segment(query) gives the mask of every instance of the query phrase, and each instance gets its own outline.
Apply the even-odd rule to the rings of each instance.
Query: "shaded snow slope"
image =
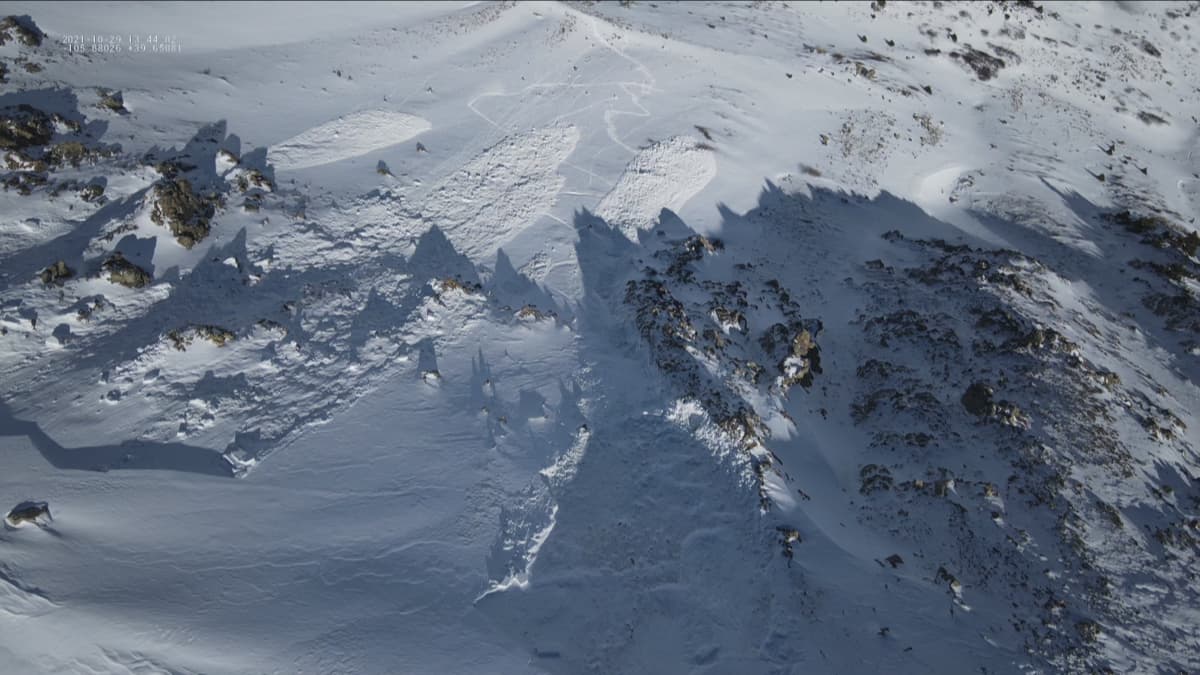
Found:
[[[540,3],[271,5],[3,5],[0,52],[0,509],[0,672],[461,672],[465,673],[1188,672],[1200,669],[1196,569],[1200,540],[1200,389],[1199,3]],[[95,33],[173,36],[180,48],[164,52],[68,48]]]
[[[636,231],[652,229],[662,208],[678,210],[710,182],[718,169],[710,146],[706,146],[697,139],[685,136],[680,136],[656,143],[638,153],[622,173],[611,190],[596,207],[597,215],[620,227],[632,239],[636,239]]]

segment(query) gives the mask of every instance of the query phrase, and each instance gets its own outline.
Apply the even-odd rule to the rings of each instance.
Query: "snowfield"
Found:
[[[1200,23],[1200,3],[806,2],[0,4],[0,246],[0,673],[1142,673],[1200,672]]]

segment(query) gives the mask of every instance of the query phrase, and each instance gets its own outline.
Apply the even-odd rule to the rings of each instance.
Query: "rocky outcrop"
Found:
[[[49,143],[54,133],[54,120],[50,114],[26,104],[21,104],[15,107],[11,107],[0,110],[0,150],[20,150]]]
[[[68,279],[72,277],[74,273],[66,264],[63,260],[59,260],[41,272],[39,276],[43,284],[49,285],[53,284],[61,286]]]
[[[27,47],[36,47],[41,45],[46,36],[35,23],[27,17],[19,17],[11,14],[0,21],[0,47],[11,41],[15,41]]]
[[[218,347],[222,347],[236,339],[236,335],[230,330],[215,325],[193,325],[186,328],[169,331],[166,336],[176,350],[185,352],[195,339],[204,339]]]
[[[151,275],[143,269],[128,260],[119,252],[114,252],[102,265],[102,269],[108,273],[110,282],[133,288],[141,288],[151,283],[152,279]]]
[[[163,180],[155,184],[153,194],[154,203],[150,216],[154,223],[168,227],[179,243],[186,248],[190,248],[207,237],[211,230],[211,219],[215,212],[214,197],[203,197],[195,192],[190,181],[184,178],[171,179]]]

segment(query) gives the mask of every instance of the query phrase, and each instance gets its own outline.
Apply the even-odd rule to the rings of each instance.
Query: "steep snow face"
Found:
[[[1200,3],[898,3],[339,3],[335,5],[1,5],[0,118],[0,509],[0,672],[467,672],[471,673],[1186,672],[1200,670],[1198,429],[1200,405],[1200,151]]]

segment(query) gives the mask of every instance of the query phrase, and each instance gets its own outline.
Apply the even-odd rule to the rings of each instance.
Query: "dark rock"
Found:
[[[438,282],[439,286],[436,290],[440,293],[452,291],[459,291],[465,294],[478,294],[482,292],[482,286],[476,282],[466,281],[456,277],[447,277],[442,279]]]
[[[82,188],[79,194],[82,200],[89,203],[94,202],[102,198],[105,190],[105,186],[99,183],[91,183]]]
[[[119,114],[123,114],[128,112],[123,103],[123,94],[119,91],[113,91],[101,90],[100,95],[99,106]]]
[[[949,496],[950,492],[953,487],[955,482],[954,479],[940,479],[934,482],[934,495],[938,497],[945,497]]]
[[[526,305],[516,312],[515,316],[522,321],[529,321],[534,322],[543,320],[549,316],[553,316],[554,312],[543,312],[532,305]]]
[[[1168,227],[1168,223],[1164,218],[1154,215],[1140,215],[1127,210],[1124,210],[1107,216],[1110,220],[1124,227],[1130,232],[1137,234],[1144,234],[1152,232],[1156,229]]]
[[[957,592],[961,587],[961,583],[956,576],[951,573],[943,566],[939,566],[935,576],[935,582],[945,582],[952,591]]]
[[[251,169],[244,174],[237,177],[237,186],[240,192],[246,193],[252,186],[269,192],[274,190],[274,184],[267,176],[257,169]]]
[[[860,494],[867,495],[877,491],[893,489],[894,484],[894,480],[889,469],[883,466],[873,464],[869,464],[862,467],[860,471]]]
[[[962,405],[970,413],[977,416],[986,416],[992,414],[996,407],[993,401],[993,390],[985,384],[980,382],[976,382],[970,386],[961,398]]]
[[[53,118],[46,113],[26,104],[22,104],[14,108],[8,108],[0,112],[0,150],[20,150],[28,147],[46,145],[53,137]]]
[[[109,273],[109,281],[132,288],[141,288],[152,282],[152,276],[140,267],[129,261],[119,252],[115,252],[102,264],[102,268]]]
[[[787,543],[800,542],[802,541],[800,533],[798,529],[788,526],[777,526],[777,531],[780,532],[782,540]]]
[[[964,50],[949,53],[951,57],[962,62],[966,66],[973,70],[980,81],[986,81],[992,79],[1000,69],[1005,67],[1005,62],[1001,59],[985,52],[978,50],[966,45]]]
[[[193,170],[197,167],[178,160],[164,160],[154,165],[155,171],[167,179],[174,179],[179,175]]]
[[[4,184],[6,189],[11,188],[17,190],[18,193],[26,196],[31,194],[34,188],[47,184],[48,178],[45,174],[37,172],[21,172],[12,174],[5,179]]]
[[[1097,641],[1100,635],[1100,627],[1096,622],[1084,620],[1076,623],[1076,629],[1080,637],[1084,642],[1093,643]]]
[[[740,405],[736,410],[729,414],[716,418],[716,424],[732,438],[745,447],[761,444],[762,439],[768,435],[766,428],[760,417],[753,409]]]
[[[714,318],[725,327],[730,327],[740,332],[745,332],[747,329],[747,321],[744,315],[739,311],[729,309],[725,307],[719,306],[713,310]]]
[[[174,348],[180,351],[185,351],[192,343],[194,338],[206,339],[218,347],[222,347],[236,339],[236,335],[230,330],[215,325],[195,325],[187,328],[169,331],[166,336]]]
[[[1137,115],[1138,119],[1145,124],[1152,125],[1165,125],[1169,122],[1164,118],[1156,114],[1145,111],[1140,111]]]
[[[777,526],[777,530],[781,535],[779,542],[782,548],[781,554],[788,559],[789,568],[794,557],[794,544],[801,543],[802,539],[799,530],[788,526]]]
[[[40,46],[44,39],[45,35],[29,17],[10,15],[0,21],[0,47],[14,39],[26,46]]]
[[[48,157],[51,163],[58,166],[69,164],[74,167],[78,167],[84,160],[88,158],[91,154],[87,147],[78,141],[66,141],[52,146],[49,150]]]
[[[59,260],[41,272],[40,277],[43,283],[47,285],[54,284],[61,286],[65,281],[73,276],[73,272],[66,264],[63,260]]]

